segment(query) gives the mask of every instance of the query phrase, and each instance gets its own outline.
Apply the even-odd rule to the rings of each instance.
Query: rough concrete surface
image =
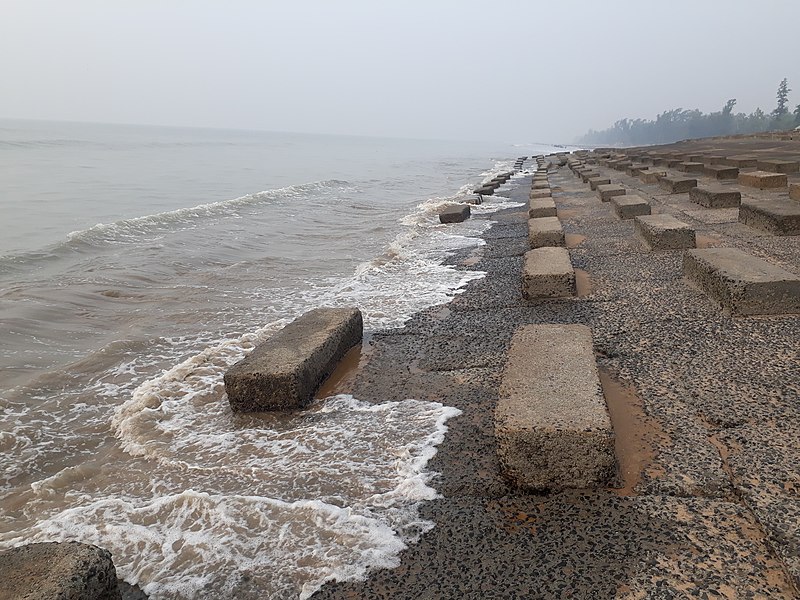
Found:
[[[569,252],[566,248],[556,247],[543,247],[531,250],[525,253],[524,258],[522,280],[523,295],[529,300],[541,298],[566,297],[573,296],[576,290],[575,273],[570,261]]]

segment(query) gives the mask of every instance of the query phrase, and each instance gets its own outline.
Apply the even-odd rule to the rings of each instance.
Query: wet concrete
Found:
[[[566,234],[583,237],[570,252],[574,268],[589,275],[591,286],[578,298],[525,302],[521,290],[521,267],[527,239],[525,207],[477,217],[493,220],[477,259],[465,262],[470,253],[455,253],[448,261],[459,268],[486,271],[486,277],[472,282],[448,304],[420,312],[401,329],[377,333],[370,354],[346,390],[365,400],[433,399],[462,409],[463,415],[448,421],[449,432],[429,466],[439,474],[433,483],[442,498],[421,505],[421,514],[437,526],[402,553],[398,569],[373,571],[365,582],[328,583],[313,598],[681,598],[685,597],[794,598],[800,578],[800,315],[734,320],[682,280],[682,251],[646,252],[634,238],[632,223],[619,220],[567,167],[551,170],[550,179]],[[614,488],[538,495],[521,493],[501,477],[491,422],[506,354],[514,329],[528,323],[576,323],[591,326],[604,389],[618,433],[619,474]],[[751,252],[797,272],[797,240],[775,239],[722,222],[697,224],[706,245],[747,246]],[[618,172],[600,168],[653,203],[654,212],[667,212],[685,221],[697,206]],[[524,197],[531,185],[528,179],[502,188],[502,195]]]

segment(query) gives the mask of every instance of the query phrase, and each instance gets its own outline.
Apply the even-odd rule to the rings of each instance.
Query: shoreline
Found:
[[[449,431],[428,468],[441,474],[432,483],[442,498],[421,505],[421,516],[436,523],[434,529],[402,553],[399,568],[371,572],[366,581],[326,583],[313,599],[354,598],[672,597],[716,592],[727,597],[796,597],[800,564],[790,559],[800,546],[800,533],[786,534],[786,526],[798,522],[790,489],[784,497],[771,484],[766,486],[771,498],[760,507],[749,477],[769,475],[768,463],[756,465],[751,476],[747,464],[777,451],[790,479],[795,435],[779,426],[780,416],[800,424],[800,403],[789,402],[800,386],[800,376],[791,359],[800,335],[798,315],[733,319],[682,280],[681,251],[645,251],[633,235],[632,221],[622,221],[563,165],[549,172],[553,195],[565,233],[572,238],[570,253],[574,269],[585,272],[591,289],[575,298],[526,302],[520,294],[522,256],[528,249],[527,208],[507,209],[482,217],[495,222],[482,236],[487,245],[453,253],[447,264],[488,273],[447,303],[417,313],[403,328],[374,335],[368,359],[354,376],[347,392],[370,402],[410,398],[439,401],[464,412],[448,422]],[[592,327],[596,360],[605,393],[628,418],[612,417],[613,429],[621,435],[622,467],[633,470],[607,488],[536,494],[517,490],[500,475],[492,417],[511,336],[519,324],[582,324]],[[770,252],[773,261],[798,267],[798,237],[777,238],[731,225],[730,218],[690,203],[687,194],[670,195],[609,169],[610,176],[650,201],[655,212],[672,213],[693,224],[703,245],[738,245]],[[503,187],[499,192],[516,202],[528,202],[530,176]],[[761,431],[756,442],[739,444],[752,430]],[[766,436],[763,417],[766,411],[773,418]],[[764,507],[777,509],[779,517],[771,521]]]

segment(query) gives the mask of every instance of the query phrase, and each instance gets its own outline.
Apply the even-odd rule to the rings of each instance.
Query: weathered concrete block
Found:
[[[483,195],[493,195],[494,193],[494,188],[486,186],[481,186],[473,190],[473,193]]]
[[[529,198],[532,199],[551,198],[551,189],[539,189],[537,190],[532,190],[529,195]]]
[[[715,164],[717,165],[705,165],[704,174],[710,177],[712,177],[718,180],[733,180],[737,179],[739,172],[739,168],[730,166]]]
[[[689,199],[702,206],[710,208],[730,208],[739,207],[741,200],[741,192],[730,188],[717,186],[699,186],[689,190]]]
[[[616,196],[625,195],[627,190],[622,186],[613,184],[608,184],[602,185],[602,184],[597,186],[597,192],[602,202],[610,201],[611,198]]]
[[[790,198],[796,200],[800,200],[800,183],[792,183],[789,187],[789,194]]]
[[[746,225],[779,236],[791,236],[800,235],[800,203],[785,199],[764,199],[760,200],[745,200],[740,204],[738,221]]]
[[[724,159],[723,164],[739,168],[751,168],[756,166],[758,160],[756,156],[742,155],[737,155],[735,156],[731,156]]]
[[[677,169],[680,171],[690,173],[703,173],[705,165],[701,162],[686,162],[682,162],[677,165]]]
[[[657,214],[659,215],[639,216],[635,217],[634,224],[636,233],[651,250],[683,249],[696,247],[695,232],[691,227],[668,214]]]
[[[541,247],[528,251],[524,256],[522,295],[527,299],[562,297],[574,296],[576,290],[575,273],[570,260],[569,252],[566,248],[558,247]]]
[[[549,183],[545,181],[541,182],[536,182],[536,181],[532,183],[532,190],[548,190],[551,188],[550,187]]]
[[[639,178],[643,183],[650,184],[658,183],[658,182],[662,177],[666,176],[666,169],[651,168],[651,169],[641,171]]]
[[[542,217],[529,219],[528,224],[528,235],[531,248],[536,248],[548,246],[565,246],[565,236],[560,222],[557,217]]]
[[[501,381],[500,396],[495,411],[495,430],[501,467],[504,473],[513,483],[521,488],[540,491],[568,488],[587,488],[604,484],[612,477],[615,468],[614,435],[600,384],[594,357],[591,330],[584,325],[528,325],[518,328],[513,337]]]
[[[530,218],[553,217],[557,216],[557,210],[554,201],[550,198],[541,198],[539,199],[531,199],[529,202],[529,208],[528,213]]]
[[[589,186],[592,191],[596,191],[599,184],[600,185],[608,185],[612,183],[609,177],[598,176],[588,179]]]
[[[759,160],[756,164],[757,169],[768,172],[788,174],[793,173],[798,173],[800,170],[800,164],[796,161],[792,161],[773,159],[769,159],[767,160]]]
[[[92,545],[75,542],[58,543],[38,543],[19,546],[0,553],[0,598],[34,600],[117,600],[121,598],[115,569],[110,552]]]
[[[659,187],[673,194],[686,193],[690,191],[690,189],[697,186],[697,179],[674,175],[669,175],[662,177],[659,181]]]
[[[298,408],[308,404],[319,386],[331,373],[347,351],[362,341],[363,323],[360,311],[355,308],[318,308],[310,311],[298,318],[258,346],[248,355],[228,370],[224,376],[225,387],[231,407],[234,412],[252,412]]]
[[[439,216],[440,223],[444,224],[462,222],[470,217],[471,213],[470,207],[466,205],[455,205],[446,207],[440,211]]]
[[[635,162],[625,170],[627,174],[632,177],[638,177],[641,171],[647,168],[646,166],[637,162]]]
[[[774,189],[786,187],[788,183],[788,179],[786,174],[761,171],[752,171],[754,172],[741,173],[737,176],[739,184],[760,189]]]
[[[649,202],[637,195],[625,195],[612,198],[611,202],[618,217],[623,220],[633,218],[637,216],[647,215],[651,215],[651,208]]]
[[[720,303],[725,311],[732,314],[747,315],[788,314],[800,312],[800,276],[733,248],[708,248],[689,251],[685,253],[683,261],[683,274],[691,282],[696,285],[710,297]]]
[[[599,177],[602,175],[597,171],[583,171],[580,176],[583,182],[584,183],[588,183],[590,179],[597,177]]]

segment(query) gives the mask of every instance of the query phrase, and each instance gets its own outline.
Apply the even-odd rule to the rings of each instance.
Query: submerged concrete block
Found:
[[[116,572],[110,552],[96,546],[75,542],[37,543],[18,546],[0,553],[0,598],[9,599],[44,600],[117,600],[121,599]]]
[[[539,199],[531,199],[529,202],[529,211],[528,209],[529,218],[552,217],[557,216],[557,210],[554,201],[550,198],[541,198]]]
[[[711,298],[720,303],[727,313],[742,315],[759,315],[800,313],[800,276],[785,270],[737,249],[729,248],[709,248],[692,250],[685,253],[683,261],[683,273],[686,278],[701,289]]]
[[[736,167],[716,164],[714,165],[705,165],[704,174],[710,177],[712,177],[718,180],[733,180],[737,179],[740,170]]]
[[[637,195],[625,195],[612,198],[611,202],[618,217],[623,220],[633,218],[638,216],[651,214],[651,208],[649,202]]]
[[[470,207],[466,205],[456,205],[454,206],[449,206],[441,210],[439,214],[439,219],[442,224],[462,222],[470,217],[471,213]]]
[[[659,187],[667,191],[671,194],[687,193],[693,188],[697,186],[697,179],[674,175],[669,175],[662,177],[659,181]]]
[[[760,189],[774,189],[786,187],[788,183],[788,179],[786,174],[761,171],[752,171],[754,172],[741,173],[737,176],[739,184]]]
[[[668,214],[656,214],[658,215],[640,216],[635,217],[634,224],[636,233],[651,250],[663,250],[692,248],[696,247],[695,231],[688,225]]]
[[[512,339],[501,381],[499,398],[495,411],[495,433],[501,467],[505,476],[518,487],[538,491],[571,488],[587,488],[604,484],[612,477],[615,468],[614,435],[597,373],[590,328],[582,325],[527,325],[517,329]]]
[[[607,184],[603,185],[602,184],[597,186],[597,191],[601,201],[605,202],[610,201],[613,197],[627,194],[626,193],[626,190],[623,186],[612,184],[611,185]]]
[[[800,204],[791,200],[770,198],[759,200],[745,200],[740,204],[738,221],[746,225],[779,236],[793,236],[800,235]]]
[[[575,273],[570,260],[569,252],[566,248],[558,247],[541,247],[525,252],[524,259],[522,292],[526,299],[565,297],[573,296],[576,290]]]
[[[557,217],[542,217],[529,219],[528,224],[528,237],[531,248],[536,248],[548,246],[565,246],[565,236],[560,222]]]
[[[601,176],[596,177],[590,178],[589,177],[588,182],[592,191],[596,191],[599,185],[607,185],[611,184],[610,178]]]
[[[741,192],[737,190],[725,187],[717,186],[699,186],[689,191],[689,199],[702,206],[710,208],[734,208],[739,206],[741,201]]]
[[[357,308],[321,308],[308,311],[258,346],[253,351],[227,371],[224,376],[225,389],[233,412],[252,412],[298,408],[307,405],[322,382],[331,374],[342,357],[353,347],[361,342],[363,331],[362,315]]]

